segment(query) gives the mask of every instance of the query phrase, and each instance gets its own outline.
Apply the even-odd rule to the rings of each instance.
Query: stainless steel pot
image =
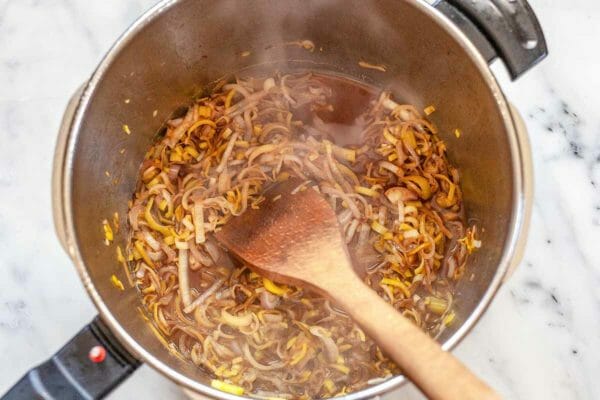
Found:
[[[526,130],[516,111],[510,107],[487,64],[498,56],[503,59],[514,79],[546,55],[545,41],[534,15],[525,0],[437,1],[434,6],[415,0],[393,0],[251,1],[165,0],[146,13],[121,36],[67,108],[57,143],[53,182],[54,216],[58,235],[75,266],[100,315],[55,356],[25,376],[4,398],[16,399],[29,398],[43,389],[49,398],[101,398],[137,367],[138,360],[144,361],[175,382],[195,392],[222,399],[242,398],[211,389],[209,375],[176,357],[159,342],[138,310],[140,303],[136,290],[128,286],[121,292],[110,283],[112,274],[127,283],[125,272],[115,259],[115,245],[125,243],[124,228],[119,231],[112,246],[104,246],[101,221],[117,212],[124,221],[141,160],[159,128],[172,111],[187,104],[192,97],[220,77],[259,63],[264,68],[308,68],[345,74],[368,83],[391,88],[403,100],[422,108],[433,103],[437,109],[432,118],[439,127],[453,162],[460,166],[467,215],[483,228],[483,248],[470,259],[467,276],[474,275],[459,284],[456,304],[458,321],[438,339],[448,351],[465,336],[481,316],[510,270],[518,264],[525,240],[532,195],[532,171]],[[406,380],[400,375],[343,398],[348,400],[369,398],[397,387]],[[88,350],[97,344],[107,349],[106,358],[99,362],[88,361]],[[360,60],[386,66],[386,72],[359,67]],[[316,45],[313,52],[291,43],[309,39]],[[451,133],[458,127],[463,133],[459,140]],[[132,135],[124,134],[123,125],[128,125]],[[93,382],[92,376],[103,378],[101,383]]]

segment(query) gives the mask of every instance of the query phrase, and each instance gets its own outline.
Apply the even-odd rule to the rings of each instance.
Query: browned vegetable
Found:
[[[147,152],[129,214],[131,240],[126,255],[147,312],[164,338],[185,358],[214,374],[213,386],[232,393],[281,398],[328,397],[357,390],[372,381],[400,372],[348,317],[327,300],[305,290],[276,284],[255,274],[223,253],[210,234],[250,207],[261,207],[263,187],[270,182],[297,177],[304,182],[297,190],[316,185],[336,211],[346,241],[359,262],[367,267],[366,282],[392,305],[434,336],[455,318],[452,309],[452,281],[461,275],[469,252],[480,245],[472,230],[467,230],[461,221],[462,199],[457,174],[444,157],[445,148],[432,127],[413,106],[396,104],[387,92],[376,97],[360,111],[360,142],[349,146],[335,140],[320,119],[322,110],[337,111],[332,102],[339,87],[323,76],[308,74],[241,80],[221,86],[221,90],[192,104],[183,118],[169,121],[166,136]]]

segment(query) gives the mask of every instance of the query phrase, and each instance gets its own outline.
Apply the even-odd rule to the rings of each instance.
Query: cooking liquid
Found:
[[[295,113],[297,118],[301,119],[305,123],[313,126],[320,131],[325,133],[332,142],[340,146],[354,145],[359,146],[364,142],[363,132],[366,122],[362,115],[369,109],[370,103],[376,99],[380,90],[357,81],[333,75],[317,74],[317,79],[331,89],[331,94],[328,98],[328,104],[324,107],[314,107],[310,110],[300,109]]]

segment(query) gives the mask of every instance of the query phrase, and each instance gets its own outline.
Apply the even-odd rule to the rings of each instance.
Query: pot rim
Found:
[[[216,398],[228,400],[251,399],[226,393],[186,377],[151,354],[122,327],[97,292],[78,247],[71,204],[72,192],[72,171],[77,137],[87,108],[98,84],[113,61],[130,40],[163,13],[177,4],[181,0],[162,0],[139,17],[117,40],[103,58],[82,91],[77,92],[65,116],[57,144],[54,167],[53,194],[55,223],[59,238],[74,263],[81,280],[100,315],[111,331],[126,348],[153,368],[171,380],[195,392]],[[441,345],[444,350],[452,350],[471,330],[487,309],[506,276],[518,263],[523,248],[530,215],[532,186],[532,170],[527,135],[522,126],[516,127],[511,110],[501,89],[488,64],[469,39],[446,17],[430,5],[421,0],[405,0],[440,25],[461,47],[476,65],[493,94],[505,125],[511,154],[514,188],[511,201],[513,210],[505,248],[496,272],[488,288],[473,311],[456,332]],[[401,375],[339,398],[345,400],[355,400],[369,398],[388,392],[399,387],[408,380]]]

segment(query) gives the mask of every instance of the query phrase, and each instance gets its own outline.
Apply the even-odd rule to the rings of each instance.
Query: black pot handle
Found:
[[[470,39],[489,63],[498,56],[504,61],[512,79],[516,79],[547,56],[548,52],[543,32],[536,16],[526,0],[439,0],[434,3],[435,7],[455,23]]]
[[[141,363],[123,348],[101,320],[97,317],[85,327],[51,358],[29,371],[3,396],[0,400],[82,400],[101,399],[138,368]]]

